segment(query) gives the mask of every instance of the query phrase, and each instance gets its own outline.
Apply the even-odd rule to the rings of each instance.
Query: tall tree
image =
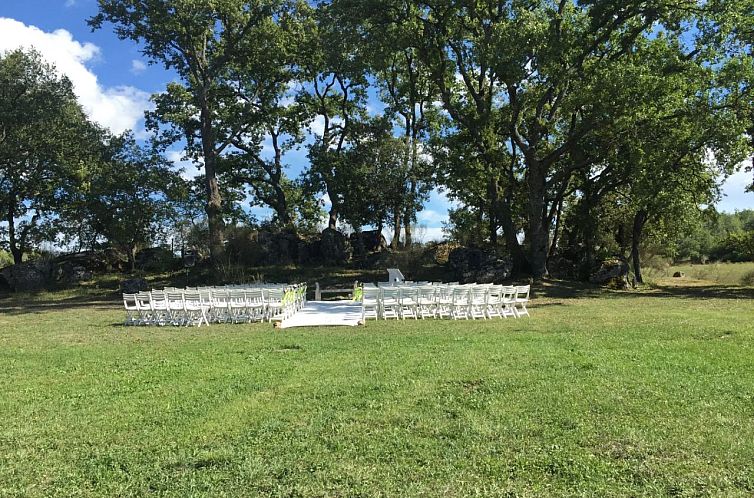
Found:
[[[135,264],[135,255],[137,250],[148,246],[167,233],[168,221],[174,217],[174,204],[185,191],[182,179],[163,156],[149,147],[140,147],[130,133],[115,137],[103,137],[102,158],[89,168],[86,181],[78,183],[74,196],[80,199],[80,203],[64,202],[58,213],[59,220],[76,233],[75,227],[85,225],[95,241],[101,241],[121,250],[127,255],[132,271]]]
[[[355,30],[347,24],[341,24],[331,5],[322,2],[307,29],[306,46],[302,51],[302,77],[305,83],[298,98],[313,120],[310,126],[314,140],[308,145],[310,165],[307,175],[309,182],[325,191],[331,202],[328,219],[328,228],[335,229],[345,200],[349,164],[347,158],[348,152],[358,141],[358,135],[368,129],[367,94],[368,83],[367,70]]]
[[[423,63],[414,42],[418,26],[411,24],[412,17],[407,14],[403,23],[390,23],[379,17],[364,29],[358,31],[362,36],[360,40],[371,73],[380,92],[381,99],[385,104],[385,113],[395,117],[395,131],[405,143],[404,169],[408,175],[403,211],[395,213],[392,223],[394,227],[393,247],[397,248],[402,223],[405,235],[404,243],[408,247],[413,243],[412,224],[415,220],[417,211],[421,210],[434,180],[433,172],[427,160],[429,149],[428,144],[430,136],[438,129],[441,119],[438,90],[427,68]],[[354,23],[354,19],[367,17],[348,2],[337,3],[342,24]],[[402,7],[409,12],[416,7],[406,2]]]
[[[61,189],[68,184],[66,179],[74,177],[85,182],[89,151],[96,144],[90,141],[92,128],[77,102],[69,80],[58,76],[54,67],[44,63],[38,53],[18,50],[0,55],[0,214],[6,225],[7,238],[4,242],[16,263],[20,263],[35,237],[43,228],[43,224],[57,208]]]
[[[252,57],[263,52],[270,24],[289,4],[283,0],[229,1],[213,2],[194,0],[177,0],[169,2],[150,0],[99,0],[99,13],[88,21],[94,30],[100,28],[106,22],[112,23],[116,34],[122,39],[129,39],[142,44],[142,53],[152,61],[176,72],[181,81],[169,84],[166,92],[155,97],[156,105],[151,122],[155,127],[161,123],[169,127],[163,134],[164,141],[175,142],[185,138],[190,156],[204,167],[206,210],[209,229],[209,245],[213,263],[220,263],[223,251],[223,227],[221,190],[218,184],[218,161],[249,124],[238,117],[244,113],[244,103],[239,101],[236,89],[228,79],[232,68],[244,67]],[[253,103],[245,106],[253,114]]]
[[[522,158],[527,202],[525,231],[528,261],[535,277],[545,276],[550,232],[558,195],[575,171],[588,166],[570,157],[578,142],[589,134],[620,122],[622,105],[607,114],[603,106],[593,107],[593,87],[603,81],[620,81],[620,63],[632,52],[636,39],[649,36],[659,25],[674,29],[698,7],[695,1],[673,2],[578,2],[566,1],[504,2],[492,1],[426,2],[417,0],[411,13],[415,25],[421,27],[415,39],[424,63],[429,67],[442,96],[443,103],[458,129],[466,129],[478,145],[480,158],[487,156],[486,162],[499,169],[505,164],[499,157],[509,139]],[[392,23],[405,22],[404,2],[381,3],[383,12],[392,13]],[[515,246],[515,234],[508,234],[511,244]]]

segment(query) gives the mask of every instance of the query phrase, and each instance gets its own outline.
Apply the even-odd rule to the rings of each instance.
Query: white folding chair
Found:
[[[126,313],[126,317],[124,325],[129,326],[138,324],[139,320],[139,307],[137,298],[135,294],[129,294],[123,293],[123,300],[124,306]]]
[[[397,287],[382,287],[381,292],[382,296],[381,311],[383,319],[392,318],[398,319],[402,316],[400,312],[401,306],[400,299],[401,289]]]
[[[516,318],[517,316],[514,308],[515,304],[516,288],[515,286],[503,286],[503,296],[502,298],[503,302],[502,306],[501,311],[503,318],[507,318],[509,316]]]
[[[405,320],[406,316],[412,317],[416,320],[418,317],[418,288],[409,286],[403,286],[400,290],[400,315],[401,319]]]
[[[427,317],[432,317],[436,316],[437,302],[436,303],[437,287],[429,285],[425,285],[418,288],[417,309],[418,315],[423,319]]]
[[[170,318],[169,304],[165,292],[161,291],[152,291],[150,294],[150,302],[151,312],[153,319],[153,323],[160,326],[168,324],[170,322]]]
[[[185,325],[195,325],[199,327],[204,323],[209,326],[209,322],[207,316],[210,306],[205,303],[200,292],[198,291],[185,291],[183,297],[185,320]]]
[[[279,289],[269,289],[267,292],[267,320],[270,321],[274,318],[284,313],[284,304],[283,299],[285,294],[283,290]]]
[[[238,289],[231,289],[228,294],[228,311],[231,323],[238,323],[251,321],[247,306],[245,291]]]
[[[503,286],[499,285],[492,285],[488,287],[487,305],[486,312],[488,318],[498,317],[503,318]]]
[[[146,291],[136,293],[136,302],[139,314],[139,325],[151,325],[155,323],[155,319],[151,302],[151,292]]]
[[[530,317],[528,310],[526,306],[529,301],[530,289],[530,285],[526,285],[524,286],[517,286],[514,300],[513,305],[513,310],[517,318],[518,317],[525,316]]]
[[[451,291],[451,295],[450,316],[455,320],[460,318],[469,319],[470,312],[469,299],[469,288],[465,286],[454,286]]]
[[[166,291],[165,294],[167,302],[168,315],[170,324],[175,325],[183,325],[186,321],[183,291]]]
[[[468,316],[472,319],[480,318],[487,319],[487,305],[488,287],[483,285],[473,285],[469,291],[469,299]]]
[[[375,319],[380,319],[380,298],[379,300],[380,291],[378,288],[368,287],[362,287],[362,321],[364,321],[368,318],[372,317]]]
[[[230,298],[229,294],[229,290],[223,289],[216,289],[212,291],[212,311],[213,321],[219,323],[223,323],[231,321],[231,316],[229,308],[229,302]]]
[[[252,289],[245,291],[246,304],[249,315],[250,321],[264,321],[267,311],[262,289]]]
[[[452,297],[453,287],[441,284],[437,287],[436,294],[435,317],[440,318],[452,318],[452,310],[453,302]]]

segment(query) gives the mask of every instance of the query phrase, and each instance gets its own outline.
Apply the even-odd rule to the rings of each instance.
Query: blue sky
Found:
[[[149,66],[139,52],[139,47],[133,42],[119,40],[107,25],[101,30],[92,33],[85,20],[97,12],[97,0],[0,0],[0,51],[23,46],[33,46],[72,80],[82,104],[93,119],[117,132],[130,128],[143,132],[143,112],[149,105],[149,95],[163,90],[174,77],[160,66]],[[754,194],[745,192],[746,185],[750,183],[752,173],[740,172],[726,182],[723,189],[725,195],[717,208],[724,211],[754,209]],[[448,200],[442,193],[434,192],[424,211],[419,217],[419,232],[427,239],[440,238],[442,222],[447,219]],[[286,159],[290,167],[289,176],[296,176],[306,164],[305,150],[291,152]],[[170,156],[178,162],[180,151],[177,147]],[[265,216],[265,210],[256,210],[258,216]],[[180,164],[190,170],[192,166]],[[379,107],[379,103],[374,102],[373,107]]]

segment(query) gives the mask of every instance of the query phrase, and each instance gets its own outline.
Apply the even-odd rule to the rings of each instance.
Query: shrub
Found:
[[[263,250],[258,241],[258,232],[252,228],[244,227],[234,227],[226,233],[226,254],[230,261],[236,264],[248,266],[258,266],[264,257]]]
[[[14,261],[12,256],[9,252],[4,250],[0,250],[0,268],[4,268],[7,266],[13,265]]]
[[[754,287],[754,270],[753,270],[746,273],[741,277],[740,281],[741,285],[747,286]]]

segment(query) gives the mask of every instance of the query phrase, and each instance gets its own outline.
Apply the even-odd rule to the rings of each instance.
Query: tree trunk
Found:
[[[334,230],[338,229],[337,228],[337,222],[338,214],[337,209],[333,203],[329,212],[328,223],[328,228]]]
[[[561,219],[563,204],[563,200],[562,198],[558,201],[558,205],[556,215],[556,220],[552,239],[550,247],[548,254],[548,259],[552,257],[557,249],[557,245],[561,223]]]
[[[549,227],[545,224],[546,196],[546,179],[544,169],[538,161],[529,161],[529,168],[527,182],[529,196],[528,203],[528,229],[526,235],[529,247],[529,263],[531,267],[531,274],[534,279],[542,279],[548,275],[546,263],[549,246]]]
[[[394,218],[393,222],[394,226],[394,231],[393,238],[391,242],[391,249],[396,250],[400,248],[401,219],[401,214],[399,209],[394,210]]]
[[[645,225],[648,215],[647,210],[641,209],[635,213],[632,232],[632,241],[631,254],[635,278],[637,283],[644,284],[641,272],[640,253],[640,244],[644,225]]]
[[[413,213],[411,212],[411,208],[407,208],[404,217],[404,248],[410,248],[413,242],[412,224],[411,220],[413,219]]]
[[[213,265],[217,266],[221,263],[224,252],[224,223],[222,215],[222,201],[217,178],[217,159],[211,113],[207,101],[206,88],[201,91],[201,113],[200,111],[202,141],[205,175],[205,186],[207,201],[205,208],[208,219],[210,256]]]
[[[131,246],[127,248],[128,257],[129,271],[134,272],[136,268],[135,258],[136,252],[136,248],[135,246]]]
[[[499,196],[498,185],[498,178],[493,177],[488,180],[488,198],[490,202],[489,215],[489,223],[490,243],[494,249],[498,244],[498,236],[497,232],[499,224],[497,214],[499,209],[498,200]]]
[[[585,281],[588,281],[594,268],[595,260],[595,241],[598,230],[598,221],[593,214],[592,209],[595,203],[589,179],[585,173],[583,178],[582,195],[579,206],[579,219],[580,231],[584,248],[582,265],[580,271],[580,278]]]
[[[8,206],[7,220],[8,224],[8,232],[9,248],[15,264],[19,264],[22,263],[23,251],[19,248],[16,235],[14,199],[10,199]]]
[[[513,265],[512,272],[515,275],[523,274],[529,272],[529,267],[524,252],[518,239],[518,235],[512,219],[512,210],[510,204],[510,199],[506,197],[501,203],[500,216],[500,223],[502,227],[506,248],[511,256]]]
[[[278,185],[275,189],[276,194],[275,209],[279,222],[283,226],[288,226],[291,222],[291,218],[288,207],[286,198],[285,193],[282,188]]]

